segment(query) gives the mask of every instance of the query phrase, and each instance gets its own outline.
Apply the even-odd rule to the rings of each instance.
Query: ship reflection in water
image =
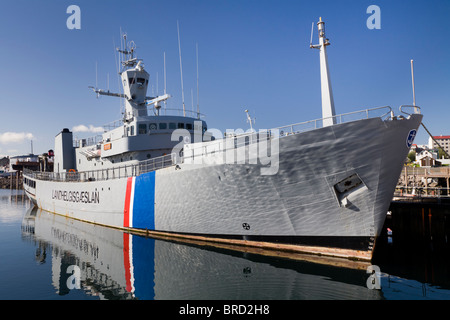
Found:
[[[347,300],[450,299],[450,247],[445,236],[441,242],[435,237],[401,236],[389,219],[385,226],[394,228],[393,235],[383,232],[377,243],[374,255],[373,265],[340,259],[332,259],[310,256],[282,256],[279,252],[272,256],[263,251],[250,252],[248,248],[239,250],[197,243],[176,242],[168,239],[157,239],[134,235],[110,228],[85,223],[49,213],[36,208],[29,208],[22,221],[22,239],[35,244],[35,258],[38,264],[51,264],[51,283],[58,295],[70,297],[74,290],[81,292],[86,296],[109,300],[285,300]],[[376,270],[375,275],[370,274],[369,270]]]
[[[232,299],[236,300],[263,299],[285,300],[306,299],[383,299],[381,290],[368,290],[367,283],[368,275],[365,268],[351,263],[351,268],[334,265],[326,265],[309,262],[238,251],[190,243],[182,243],[133,235],[109,228],[84,223],[62,217],[34,208],[30,208],[24,218],[22,224],[22,237],[31,239],[36,245],[36,258],[40,263],[52,263],[52,284],[59,295],[66,295],[72,290],[82,290],[89,295],[97,296],[102,299],[179,300],[219,300]]]

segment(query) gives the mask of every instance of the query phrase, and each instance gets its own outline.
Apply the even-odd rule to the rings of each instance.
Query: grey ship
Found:
[[[267,130],[231,131],[221,136],[210,130],[199,112],[191,114],[183,108],[179,114],[161,106],[170,96],[147,97],[148,76],[142,60],[136,58],[133,46],[120,50],[123,55],[121,77],[124,93],[114,93],[93,88],[96,94],[119,97],[125,101],[125,118],[106,128],[101,137],[73,142],[72,132],[65,128],[55,138],[53,172],[24,172],[24,188],[27,195],[40,209],[82,221],[149,235],[172,237],[210,242],[226,242],[230,244],[371,261],[376,240],[380,235],[391,199],[405,159],[422,119],[419,106],[400,106],[400,115],[395,115],[391,107],[379,107],[335,116],[327,59],[326,48],[330,43],[325,34],[324,21],[318,21],[319,44],[309,46],[320,51],[323,118]]]

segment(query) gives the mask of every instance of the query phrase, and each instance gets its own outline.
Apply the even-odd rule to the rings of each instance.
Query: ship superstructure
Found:
[[[56,138],[55,147],[55,172],[80,172],[111,168],[120,166],[136,164],[142,161],[162,157],[171,154],[174,148],[181,141],[172,139],[173,132],[178,129],[183,129],[185,136],[193,136],[195,130],[202,132],[202,136],[207,130],[207,126],[200,113],[185,110],[161,109],[161,104],[171,97],[167,93],[154,97],[147,96],[150,75],[145,69],[143,60],[135,57],[135,46],[131,41],[129,46],[117,50],[125,58],[121,61],[122,69],[119,75],[123,89],[123,93],[114,93],[91,87],[97,95],[116,97],[123,99],[125,106],[122,119],[105,125],[103,134],[92,138],[78,140],[73,142],[73,133],[68,129],[63,129]],[[126,34],[123,41],[127,43]]]

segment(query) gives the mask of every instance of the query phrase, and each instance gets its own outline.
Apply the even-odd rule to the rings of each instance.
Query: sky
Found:
[[[396,114],[400,105],[411,105],[413,101],[410,60],[414,60],[414,73],[416,102],[424,116],[423,123],[433,135],[450,135],[450,43],[447,32],[450,7],[450,0],[341,0],[337,1],[283,0],[138,0],[123,1],[103,0],[89,1],[79,0],[1,0],[0,21],[0,155],[40,154],[54,148],[54,137],[64,128],[70,128],[78,138],[94,136],[98,128],[121,118],[120,98],[98,97],[87,87],[92,86],[119,92],[116,49],[120,44],[121,29],[136,45],[138,58],[142,58],[150,77],[149,94],[164,94],[164,53],[166,57],[167,92],[172,96],[168,101],[168,108],[182,108],[182,98],[177,23],[180,31],[184,99],[187,110],[199,106],[209,126],[224,132],[228,129],[249,129],[244,110],[248,109],[257,129],[266,129],[321,118],[319,50],[309,49],[311,25],[322,17],[330,43],[327,51],[336,115],[381,106],[391,106]],[[80,29],[68,29],[67,20],[72,21],[73,12],[66,13],[70,4],[80,7]],[[367,20],[373,22],[373,12],[366,12],[371,4],[379,7],[379,29],[368,29]],[[428,134],[420,127],[415,143],[425,145],[428,141]],[[318,43],[316,27],[312,43]],[[197,102],[197,65],[199,81]],[[198,66],[196,50],[198,45]]]

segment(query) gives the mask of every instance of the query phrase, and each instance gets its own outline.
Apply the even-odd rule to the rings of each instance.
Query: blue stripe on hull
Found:
[[[154,300],[155,296],[155,239],[149,239],[138,236],[132,236],[133,260],[134,293],[139,300]]]
[[[135,177],[135,183],[133,209],[133,227],[142,229],[155,230],[155,218],[154,214],[155,206],[155,173],[154,171]]]

